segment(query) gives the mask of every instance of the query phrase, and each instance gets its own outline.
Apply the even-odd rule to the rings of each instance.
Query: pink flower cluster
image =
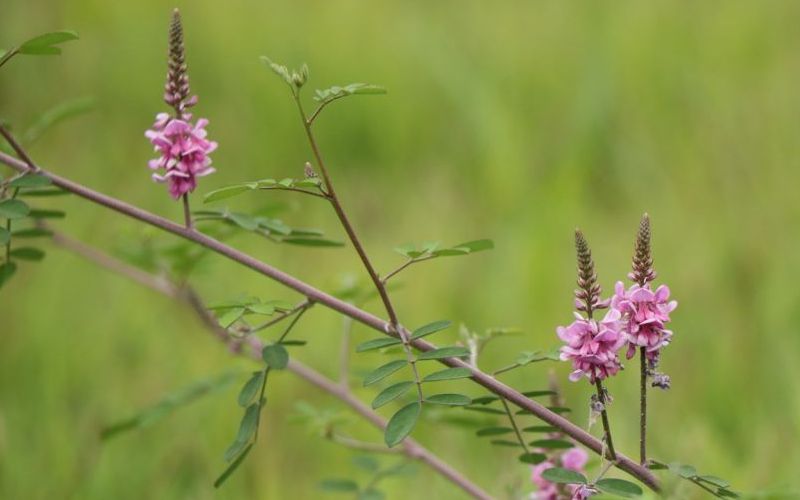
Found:
[[[207,133],[205,129],[209,121],[201,117],[194,126],[190,121],[190,114],[184,119],[171,118],[168,113],[159,113],[151,129],[144,134],[154,146],[154,150],[161,155],[149,162],[149,167],[154,170],[165,169],[164,174],[154,173],[151,177],[158,182],[169,182],[169,191],[172,197],[176,199],[187,193],[192,192],[196,187],[198,178],[212,173],[216,170],[210,166],[212,161],[209,154],[216,149],[217,143],[206,139]]]
[[[557,333],[559,338],[568,344],[561,348],[560,359],[565,360],[571,360],[573,364],[573,371],[569,377],[571,381],[576,381],[587,375],[593,384],[597,380],[601,380],[614,375],[622,368],[617,352],[626,343],[626,338],[622,329],[623,325],[620,311],[612,308],[608,311],[603,319],[599,322],[593,319],[587,319],[575,312],[576,321],[566,327],[557,327]]]
[[[559,495],[559,485],[553,483],[542,477],[543,471],[557,466],[556,464],[560,459],[561,467],[578,472],[582,472],[588,460],[588,456],[587,452],[580,448],[570,448],[559,457],[548,460],[532,467],[531,481],[538,487],[537,491],[531,494],[530,500],[557,500],[564,497]],[[583,500],[593,493],[588,493],[584,485],[567,485],[566,489],[573,500]]]
[[[628,342],[627,359],[633,358],[637,347],[644,347],[647,359],[653,364],[657,363],[661,349],[670,343],[672,335],[670,330],[665,329],[665,325],[670,321],[670,313],[678,306],[676,301],[669,301],[670,291],[666,285],[659,286],[655,291],[651,291],[649,283],[644,286],[635,284],[626,291],[622,282],[617,282],[611,304],[612,309],[620,312],[623,318],[625,334]]]

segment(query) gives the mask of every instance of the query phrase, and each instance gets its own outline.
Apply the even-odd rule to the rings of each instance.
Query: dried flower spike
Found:
[[[170,26],[169,37],[168,70],[164,96],[164,101],[175,110],[175,118],[185,118],[185,108],[190,107],[196,103],[196,97],[189,98],[189,85],[183,40],[183,30],[179,11],[175,8]]]
[[[575,245],[577,254],[578,268],[577,266],[578,275],[577,284],[579,289],[575,291],[576,300],[575,303],[577,310],[586,312],[590,318],[594,309],[608,308],[608,302],[600,300],[601,287],[597,282],[597,276],[594,269],[594,264],[589,246],[582,232],[578,228],[575,231]]]
[[[635,245],[635,250],[632,262],[632,272],[627,276],[633,281],[642,287],[656,278],[657,274],[653,267],[653,260],[651,254],[651,232],[649,215],[645,212],[640,222]]]

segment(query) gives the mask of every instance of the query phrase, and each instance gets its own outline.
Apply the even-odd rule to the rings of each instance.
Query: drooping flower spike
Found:
[[[608,302],[600,299],[601,288],[598,284],[590,249],[582,233],[576,229],[575,242],[578,259],[578,289],[575,293],[576,303],[575,321],[566,327],[557,327],[557,333],[560,339],[567,344],[561,348],[561,360],[572,361],[573,370],[569,377],[573,382],[587,376],[593,385],[597,380],[602,380],[619,372],[621,365],[617,352],[624,344],[626,339],[622,332],[621,313],[615,309],[610,309],[600,322],[593,318],[593,314],[596,309],[608,307]]]
[[[197,96],[190,96],[183,41],[183,33],[180,15],[176,8],[171,21],[167,81],[165,86],[164,101],[173,108],[175,114],[159,113],[152,128],[145,133],[159,156],[149,162],[149,167],[162,173],[153,173],[152,177],[155,181],[168,183],[171,196],[176,199],[194,191],[197,185],[197,178],[213,173],[215,169],[211,167],[212,161],[209,154],[217,148],[217,142],[207,140],[206,127],[209,121],[201,117],[194,125],[191,121],[192,115],[186,111],[197,103]]]

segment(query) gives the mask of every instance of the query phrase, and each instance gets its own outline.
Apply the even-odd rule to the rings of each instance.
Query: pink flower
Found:
[[[571,500],[585,500],[590,497],[598,493],[597,490],[590,486],[585,484],[581,484],[573,489]]]
[[[161,155],[149,162],[149,167],[154,170],[165,169],[164,175],[153,173],[152,178],[158,182],[169,182],[169,191],[173,198],[178,199],[183,195],[192,192],[196,187],[198,178],[212,173],[216,170],[210,166],[212,161],[209,154],[216,149],[217,143],[206,139],[207,133],[205,129],[209,121],[201,117],[194,126],[190,121],[191,116],[186,114],[185,119],[172,118],[166,113],[159,113],[152,128],[144,134],[154,146],[154,150]]]
[[[569,377],[571,381],[576,381],[586,375],[593,384],[597,379],[602,380],[617,373],[622,368],[617,352],[627,340],[623,334],[620,310],[610,309],[601,321],[583,318],[579,313],[575,313],[576,320],[570,326],[557,328],[558,337],[568,344],[561,348],[561,360],[573,360],[573,371]]]
[[[668,301],[671,290],[665,285],[661,285],[653,292],[648,284],[642,287],[636,283],[626,291],[622,282],[617,282],[615,288],[615,294],[612,300],[612,310],[617,310],[623,317],[623,329],[628,343],[627,358],[630,359],[636,353],[636,347],[645,347],[647,359],[654,363],[658,360],[660,350],[670,342],[672,335],[670,330],[665,329],[666,323],[670,322],[670,313],[678,306],[676,301]]]
[[[549,481],[542,477],[543,472],[548,469],[555,467],[554,462],[560,461],[562,467],[568,469],[578,472],[582,472],[587,462],[589,457],[587,452],[580,448],[575,447],[569,449],[557,458],[553,458],[532,467],[532,472],[531,481],[538,487],[537,491],[531,494],[530,500],[557,500],[560,498],[558,485]],[[573,495],[578,488],[576,485],[567,485],[566,490]]]

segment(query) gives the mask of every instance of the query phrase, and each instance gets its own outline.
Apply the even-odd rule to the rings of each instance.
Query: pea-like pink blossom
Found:
[[[612,300],[612,310],[619,311],[622,317],[623,330],[628,344],[627,359],[634,357],[637,347],[644,347],[648,360],[654,363],[658,361],[660,350],[671,342],[672,331],[665,328],[666,324],[670,322],[670,313],[678,306],[676,301],[669,301],[670,291],[666,285],[659,286],[655,291],[651,290],[649,283],[642,286],[634,284],[627,291],[622,282],[617,282]]]
[[[576,381],[585,376],[593,383],[597,380],[602,380],[617,373],[622,368],[617,351],[626,343],[626,338],[622,331],[621,312],[616,309],[610,309],[601,321],[586,318],[575,312],[576,321],[566,327],[557,327],[557,333],[560,339],[567,344],[561,348],[561,360],[572,360],[573,371],[568,378],[572,381]]]
[[[530,495],[530,500],[556,500],[563,498],[563,494],[559,490],[559,485],[553,483],[542,477],[543,471],[557,466],[560,461],[561,467],[578,472],[583,472],[589,457],[587,452],[580,448],[575,447],[569,449],[558,457],[551,458],[531,468],[531,480],[537,486],[538,490]],[[578,489],[578,485],[567,485],[564,489],[574,497],[575,493]]]
[[[149,162],[149,168],[163,172],[151,175],[156,182],[169,182],[169,191],[172,197],[176,199],[187,193],[193,192],[197,185],[197,178],[211,174],[216,170],[210,166],[212,162],[209,154],[217,148],[217,142],[207,140],[207,132],[205,128],[209,121],[202,118],[197,120],[196,124],[191,124],[190,115],[185,115],[185,119],[172,118],[166,113],[159,113],[153,127],[144,134],[150,140],[159,156]]]

